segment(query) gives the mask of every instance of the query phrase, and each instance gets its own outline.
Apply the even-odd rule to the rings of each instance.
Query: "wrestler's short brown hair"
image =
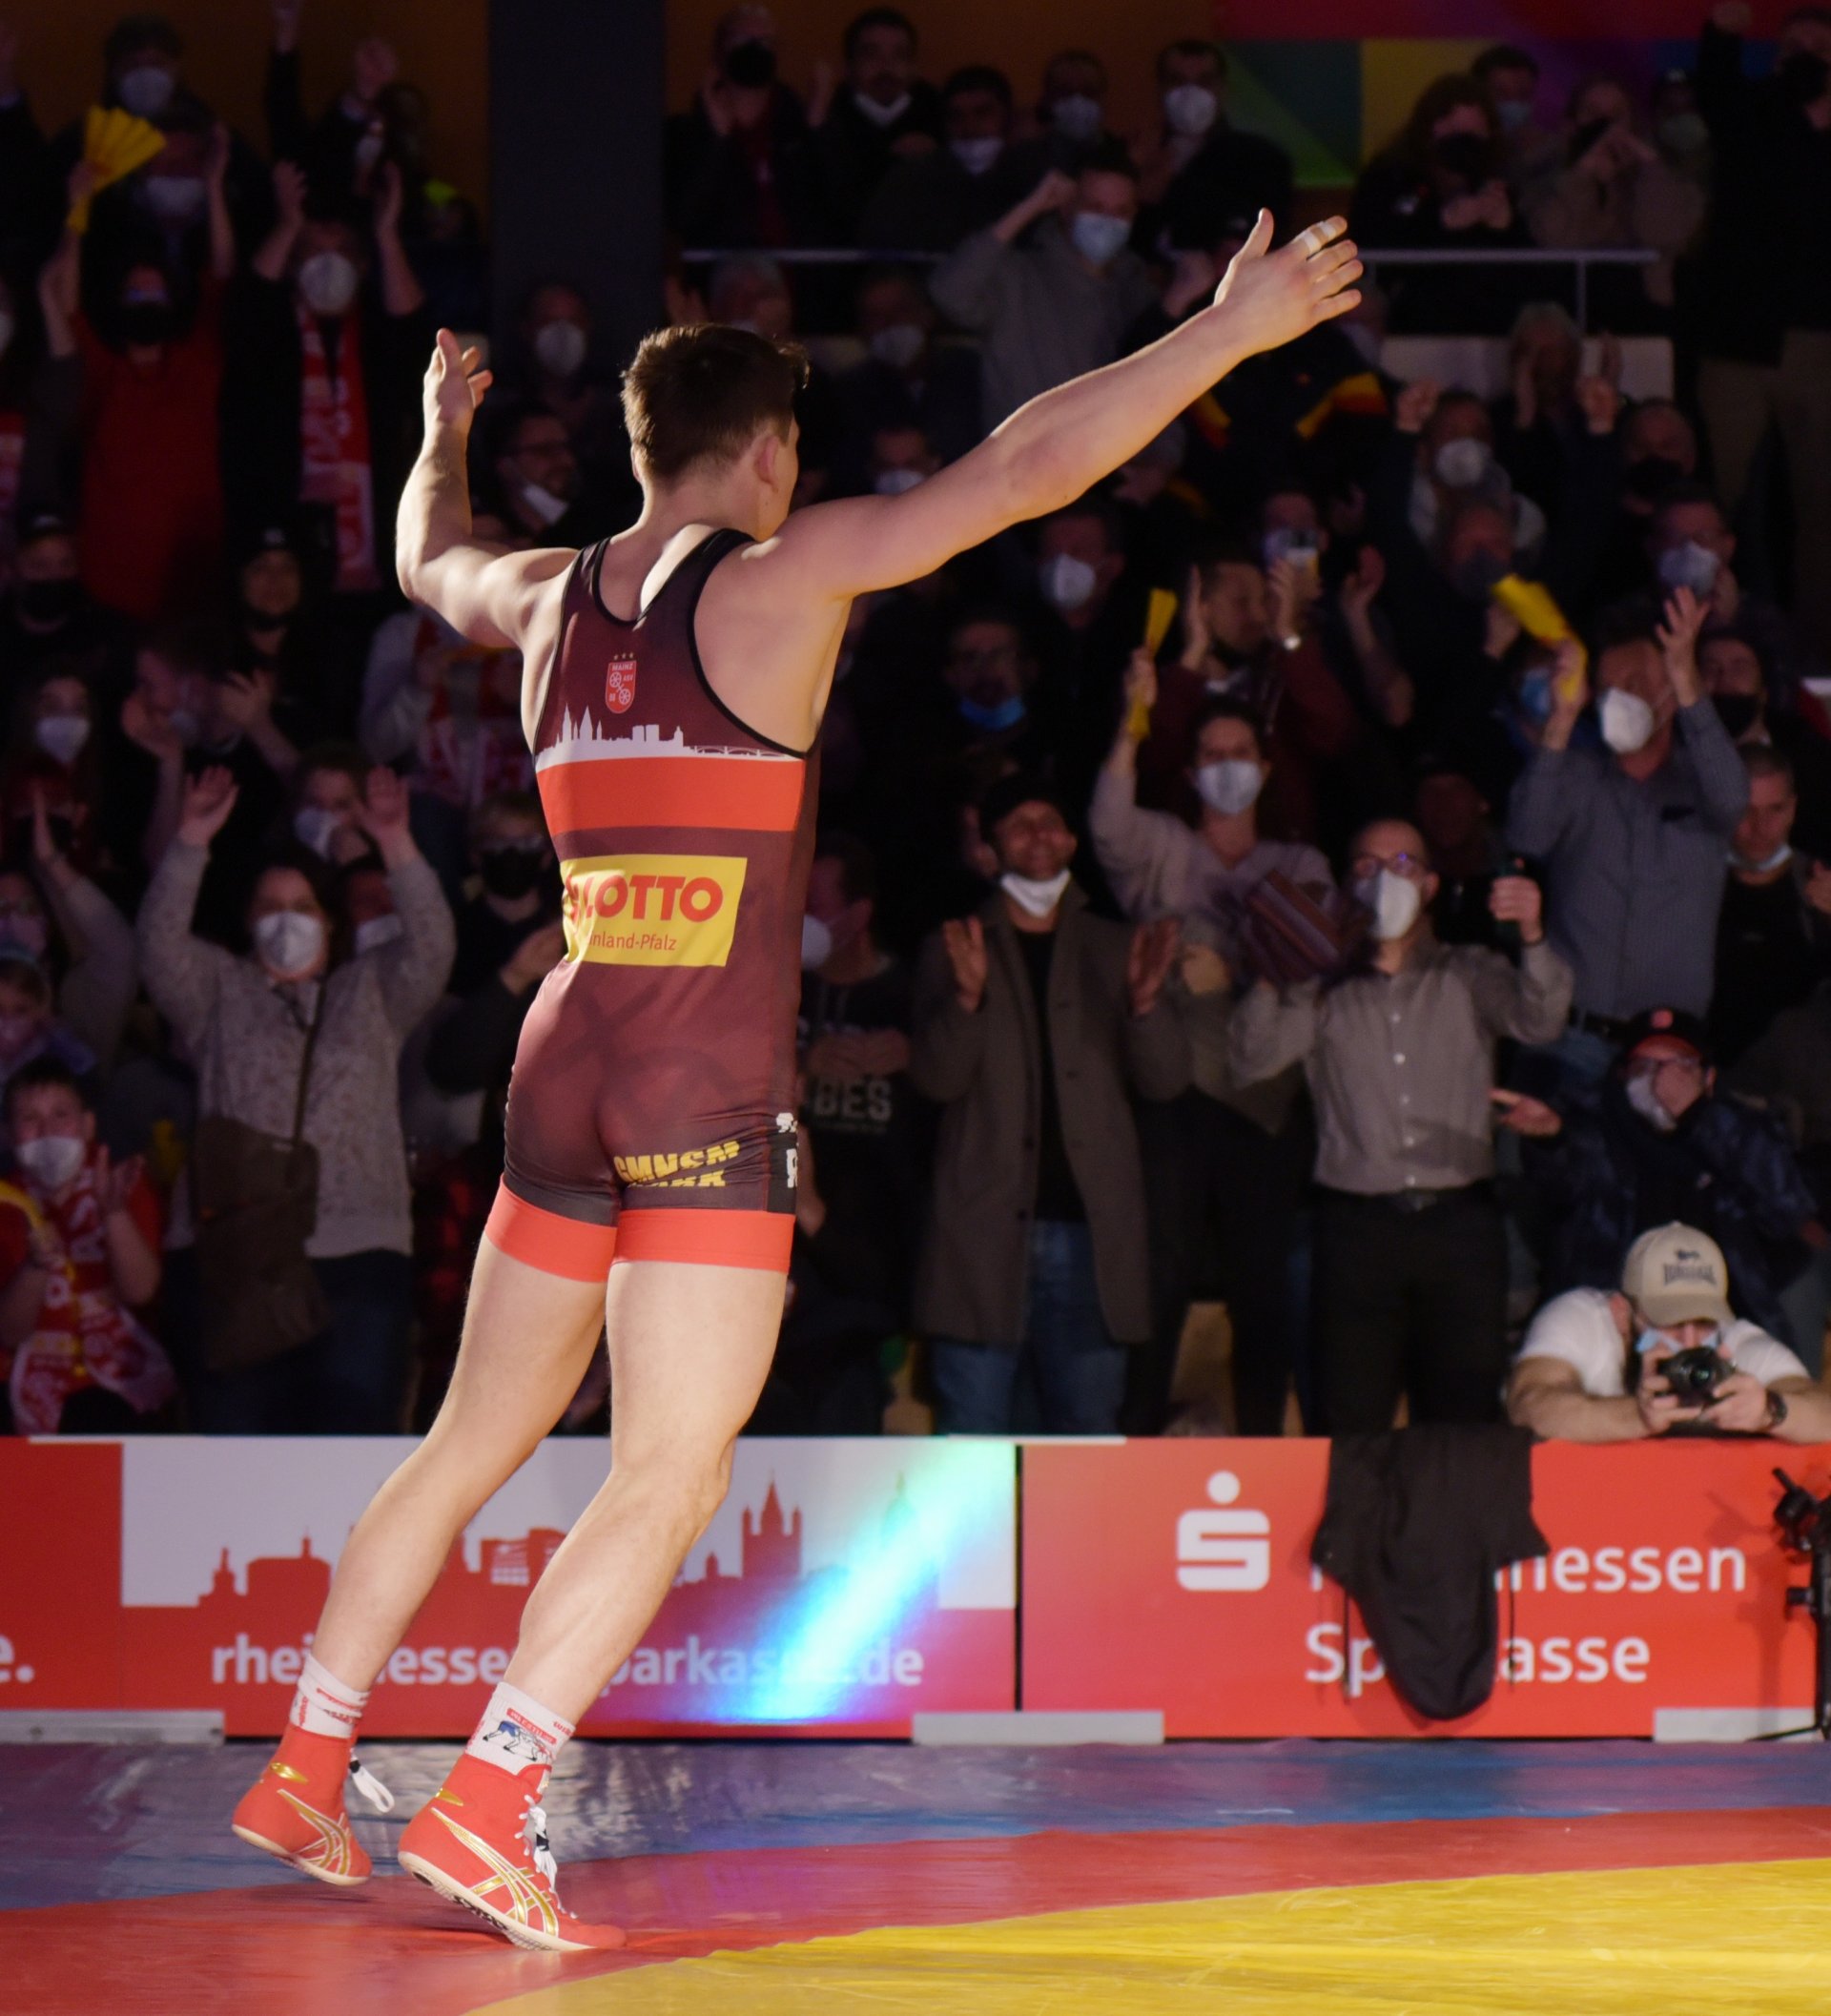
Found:
[[[762,429],[772,426],[786,438],[793,418],[795,397],[808,381],[808,358],[801,346],[723,324],[685,324],[655,331],[644,339],[623,380],[623,406],[629,438],[643,470],[652,478],[669,482],[698,462],[730,462],[743,453]]]

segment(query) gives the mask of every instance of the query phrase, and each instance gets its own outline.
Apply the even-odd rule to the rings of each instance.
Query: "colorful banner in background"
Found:
[[[1026,1449],[1023,1463],[1022,1675],[1025,1708],[1062,1711],[1162,1711],[1170,1737],[1652,1736],[1660,1712],[1800,1709],[1813,1697],[1813,1629],[1784,1599],[1805,1570],[1780,1553],[1773,1524],[1778,1462],[1818,1493],[1826,1491],[1831,1449],[1789,1449],[1771,1442],[1597,1448],[1545,1444],[1533,1452],[1534,1517],[1553,1553],[1512,1571],[1499,1601],[1503,1675],[1485,1709],[1455,1724],[1423,1723],[1398,1699],[1358,1616],[1307,1561],[1325,1502],[1329,1449],[1323,1441],[1170,1441]]]
[[[1553,1553],[1514,1573],[1499,1605],[1507,1665],[1490,1705],[1461,1723],[1423,1725],[1397,1699],[1359,1618],[1307,1563],[1327,1488],[1327,1445],[1296,1440],[1041,1444],[900,1439],[739,1443],[731,1492],[635,1653],[582,1724],[590,1735],[907,1737],[915,1713],[1010,1711],[1025,1710],[1162,1712],[1170,1737],[1649,1736],[1662,1713],[1799,1710],[1812,1697],[1813,1632],[1784,1597],[1804,1570],[1780,1553],[1772,1525],[1777,1461],[1818,1492],[1831,1485],[1831,1450],[1760,1443],[1535,1450],[1535,1516]],[[390,1440],[147,1440],[0,1444],[0,1493],[19,1527],[0,1573],[0,1709],[216,1710],[232,1736],[278,1730],[339,1550],[368,1497],[409,1445]],[[508,1662],[526,1593],[604,1477],[601,1442],[550,1442],[472,1524],[375,1691],[367,1726],[378,1736],[456,1737],[466,1733]],[[1017,1588],[1020,1478],[1022,1589]]]
[[[1016,1453],[1009,1445],[908,1441],[755,1441],[738,1445],[730,1492],[634,1654],[581,1725],[590,1735],[799,1734],[906,1737],[916,1712],[1009,1710],[1015,1700]],[[31,1537],[0,1569],[0,1707],[220,1710],[230,1736],[278,1730],[340,1546],[373,1491],[412,1445],[392,1440],[145,1440],[112,1443],[0,1442],[0,1503],[27,1509]],[[606,1476],[601,1441],[550,1441],[485,1508],[454,1550],[406,1640],[378,1682],[365,1725],[376,1736],[457,1736],[468,1731],[509,1660],[525,1594]]]

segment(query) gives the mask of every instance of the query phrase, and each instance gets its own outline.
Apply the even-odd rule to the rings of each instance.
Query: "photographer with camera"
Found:
[[[1509,1418],[1543,1438],[1607,1444],[1667,1435],[1767,1434],[1795,1444],[1831,1440],[1831,1400],[1791,1350],[1752,1323],[1736,1319],[1729,1307],[1727,1268],[1720,1248],[1703,1233],[1676,1222],[1644,1232],[1628,1252],[1617,1293],[1577,1287],[1554,1298],[1533,1318],[1508,1382]]]

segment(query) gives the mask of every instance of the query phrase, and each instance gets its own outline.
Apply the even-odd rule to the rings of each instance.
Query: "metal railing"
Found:
[[[1532,247],[1478,251],[1360,247],[1363,263],[1375,274],[1387,266],[1445,267],[1533,266],[1575,269],[1575,319],[1587,330],[1591,270],[1597,267],[1635,268],[1655,264],[1662,255],[1644,248],[1564,249]],[[754,248],[692,248],[681,254],[683,263],[708,265],[733,258],[767,257],[784,266],[825,268],[883,264],[919,265],[938,263],[947,255],[929,251],[836,247]]]

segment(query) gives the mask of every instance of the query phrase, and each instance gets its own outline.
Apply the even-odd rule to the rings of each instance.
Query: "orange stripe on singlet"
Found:
[[[607,1281],[617,1248],[617,1226],[578,1221],[557,1214],[518,1196],[504,1185],[499,1187],[483,1235],[504,1254],[525,1265],[566,1279],[602,1285]]]
[[[548,829],[556,833],[617,827],[673,827],[777,833],[792,832],[799,815],[807,767],[800,762],[762,757],[689,756],[572,760],[542,769],[537,779]]]
[[[789,1269],[795,1221],[793,1214],[723,1208],[689,1209],[640,1206],[626,1208],[621,1219],[616,1262],[657,1261],[723,1265],[786,1273]]]

